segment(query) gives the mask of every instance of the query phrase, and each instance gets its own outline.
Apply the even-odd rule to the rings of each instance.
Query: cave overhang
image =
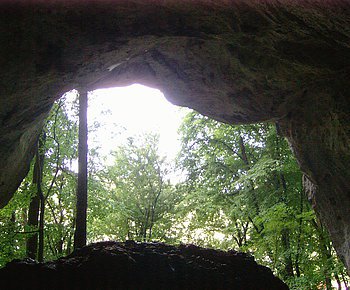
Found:
[[[82,4],[77,1],[54,1],[49,4],[42,2],[18,1],[1,4],[0,21],[0,54],[1,92],[0,107],[0,207],[5,206],[27,173],[39,133],[54,101],[68,91],[77,88],[91,90],[139,83],[160,89],[173,104],[192,108],[219,121],[230,123],[245,123],[271,121],[278,123],[289,142],[305,175],[305,183],[311,201],[322,221],[326,224],[338,253],[349,269],[350,265],[350,150],[349,121],[350,111],[348,86],[350,71],[349,27],[350,21],[350,3],[346,1],[319,1],[294,4],[290,1],[91,1]]]

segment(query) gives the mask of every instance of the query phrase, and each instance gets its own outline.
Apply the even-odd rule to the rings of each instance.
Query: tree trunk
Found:
[[[335,272],[334,277],[337,282],[338,288],[338,290],[341,290],[342,289],[341,284],[340,277],[339,279],[338,273],[337,275]]]
[[[347,290],[348,288],[348,281],[346,277],[345,276],[343,271],[341,271],[341,274],[344,285]]]
[[[242,135],[240,133],[239,140],[239,145],[241,154],[241,158],[244,163],[246,167],[247,172],[250,168],[250,163],[247,156],[246,149]],[[260,212],[260,207],[258,202],[258,198],[254,189],[254,185],[252,180],[250,180],[251,191],[252,197],[252,201],[255,208],[255,215],[258,216]]]
[[[293,267],[293,263],[290,251],[290,231],[287,229],[283,229],[281,235],[281,239],[283,248],[285,252],[284,259],[284,275],[286,278],[290,278],[294,277]]]
[[[40,200],[40,209],[39,228],[39,237],[38,256],[38,260],[39,262],[43,262],[44,258],[44,228],[45,208],[45,198],[42,192],[41,186],[41,182],[40,185],[40,190],[38,185],[38,193]]]
[[[297,236],[297,246],[295,258],[295,268],[296,276],[300,278],[301,274],[299,262],[301,248],[301,244],[302,228],[303,219],[300,217],[299,219],[298,233]],[[303,200],[304,196],[302,191],[300,191],[300,215],[301,216],[303,212]]]
[[[332,280],[330,262],[332,258],[332,256],[329,249],[330,245],[330,241],[329,241],[322,224],[321,222],[317,222],[314,218],[311,222],[314,227],[315,228],[318,235],[319,243],[320,244],[319,248],[321,256],[322,266],[322,271],[324,276],[324,280],[326,287],[327,290],[332,290],[332,286],[331,281]]]
[[[72,246],[73,242],[72,244],[74,230],[75,226],[75,219],[73,219],[71,226],[71,230],[69,231],[67,240],[66,253],[64,254],[69,255],[72,251]]]
[[[87,227],[86,223],[87,215],[87,156],[88,152],[87,137],[87,114],[88,100],[87,91],[80,91],[79,94],[79,136],[78,159],[78,182],[77,191],[76,214],[76,226],[74,242],[74,249],[80,248],[86,245]]]
[[[10,220],[9,221],[9,225],[7,234],[9,238],[8,242],[10,246],[8,248],[6,255],[12,259],[15,258],[16,248],[16,240],[14,235],[12,234],[15,232],[16,228],[16,212],[14,211],[12,211]]]
[[[45,152],[44,154],[45,133],[39,140],[37,145],[36,156],[36,160],[34,166],[32,183],[37,185],[37,190],[36,195],[32,199],[28,211],[28,221],[27,223],[29,226],[37,228],[39,220],[40,196],[42,193],[41,182],[42,184],[43,168],[44,160]],[[38,233],[35,233],[29,237],[26,243],[26,253],[27,257],[34,259],[38,258],[37,257],[38,243]]]
[[[28,226],[30,226],[34,228],[37,228],[38,224],[39,212],[39,207],[40,203],[39,198],[37,193],[32,199],[29,207],[28,214],[28,223],[27,221]],[[38,235],[37,231],[27,239],[26,244],[26,256],[30,258],[35,260],[37,257],[38,236]]]
[[[290,242],[290,230],[287,228],[283,228],[281,232],[281,241],[284,252],[284,256],[283,261],[284,264],[283,275],[286,278],[293,278],[294,274],[293,263]],[[287,185],[283,170],[275,173],[277,183],[276,184],[276,189],[281,191],[280,201],[287,205]],[[279,127],[276,123],[276,135],[274,153],[273,151],[272,155],[275,159],[282,160],[281,145],[281,139],[279,129]]]

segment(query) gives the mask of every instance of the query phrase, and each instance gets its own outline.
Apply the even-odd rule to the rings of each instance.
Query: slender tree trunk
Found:
[[[281,235],[281,239],[283,247],[286,253],[284,259],[284,271],[285,277],[291,278],[294,277],[293,267],[293,263],[292,258],[290,252],[290,233],[288,229],[283,229]]]
[[[343,271],[341,271],[341,274],[344,285],[346,289],[350,288],[348,286],[348,281],[345,276]]]
[[[151,208],[151,219],[149,229],[149,241],[153,240],[152,239],[152,232],[155,221],[155,215],[158,203],[159,198],[161,194],[163,191],[163,181],[160,175],[160,169],[158,166],[159,187],[159,189],[155,198],[152,203]]]
[[[282,245],[284,249],[285,254],[284,257],[284,266],[285,276],[289,278],[295,277],[294,276],[293,265],[292,254],[291,256],[290,237],[290,231],[288,228],[284,228],[281,233],[281,239]],[[282,185],[283,192],[282,199],[285,204],[286,204],[286,200],[287,188],[283,172],[280,172],[281,185]]]
[[[14,211],[12,211],[10,221],[9,219],[9,224],[8,229],[7,236],[10,237],[8,241],[9,245],[8,249],[6,252],[8,253],[3,253],[9,257],[13,258],[15,257],[16,247],[16,242],[14,233],[16,229],[16,212]]]
[[[76,214],[76,226],[74,242],[74,249],[80,248],[86,245],[87,227],[86,223],[87,215],[87,156],[88,152],[87,137],[87,114],[88,100],[87,91],[79,91],[79,136],[78,159],[78,182],[77,191]]]
[[[41,184],[40,182],[40,187],[38,184],[38,193],[40,200],[40,209],[39,228],[39,237],[38,256],[38,260],[39,262],[43,262],[44,256],[44,227],[45,207],[45,198],[42,191]]]
[[[281,241],[284,252],[284,263],[283,276],[286,278],[293,278],[294,276],[293,262],[291,253],[290,238],[290,230],[287,228],[283,228],[281,232]],[[281,189],[281,194],[280,199],[283,203],[287,205],[287,185],[283,171],[278,171],[280,172],[276,172],[275,177],[277,182],[276,187],[277,190]],[[280,136],[279,127],[276,123],[276,133],[277,131],[275,142],[275,151],[273,154],[275,159],[282,160],[280,142]]]
[[[65,253],[67,255],[71,254],[72,239],[72,235],[71,235],[69,236],[68,237],[67,245]]]
[[[296,276],[299,277],[301,276],[299,261],[301,249],[301,243],[302,229],[302,225],[303,219],[301,218],[299,218],[298,234],[297,239],[297,249],[295,259],[295,268]],[[302,215],[303,211],[303,193],[304,192],[300,191],[300,215]]]
[[[147,231],[149,227],[150,210],[150,205],[146,210],[145,215],[145,219],[143,223],[142,230],[142,240],[143,242],[147,242]]]
[[[339,277],[338,274],[336,274],[334,275],[336,282],[337,280],[338,290],[341,290],[342,286],[341,288],[341,282]]]
[[[316,230],[318,234],[320,246],[319,250],[320,250],[321,257],[322,261],[322,269],[327,290],[332,290],[331,280],[331,276],[330,261],[332,258],[329,248],[329,243],[328,239],[325,234],[325,231],[321,223],[319,223],[314,219],[311,221]]]
[[[67,255],[71,254],[72,250],[72,246],[73,242],[72,244],[74,230],[75,226],[75,219],[73,219],[71,226],[71,230],[68,234],[66,250],[66,255]]]
[[[29,207],[28,214],[28,226],[34,227],[37,228],[38,224],[39,213],[40,201],[38,195],[36,194],[32,199]],[[38,236],[38,233],[34,233],[33,235],[29,236],[29,237],[26,242],[26,256],[32,259],[36,259],[37,257]]]
[[[249,170],[251,166],[247,156],[246,149],[243,138],[240,134],[239,139],[239,145],[241,154],[241,158],[244,163],[246,167],[246,170]],[[252,196],[252,201],[256,211],[254,215],[258,216],[260,212],[260,207],[258,202],[258,198],[254,189],[254,186],[253,181],[250,181],[251,192]]]
[[[39,221],[40,196],[42,193],[41,182],[42,184],[43,168],[44,160],[45,152],[44,154],[45,133],[39,139],[37,146],[36,153],[36,158],[34,166],[33,175],[33,184],[36,184],[37,188],[36,195],[32,199],[29,207],[28,214],[28,225],[37,228]],[[28,258],[37,259],[38,243],[38,233],[35,233],[29,237],[26,243],[26,253]]]

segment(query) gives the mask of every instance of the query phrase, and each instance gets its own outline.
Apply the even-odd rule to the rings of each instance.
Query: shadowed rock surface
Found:
[[[191,107],[206,115],[227,123],[244,123],[266,121],[275,122],[289,142],[305,175],[304,184],[314,208],[329,231],[336,251],[350,271],[350,93],[349,87],[350,65],[350,1],[339,1],[142,1],[135,1],[77,1],[40,1],[14,1],[1,5],[0,18],[0,207],[5,206],[27,173],[39,132],[53,102],[65,92],[75,88],[93,89],[128,85],[136,82],[160,89],[171,102],[178,105]]]
[[[287,290],[288,288],[282,281],[275,277],[269,269],[256,263],[252,257],[232,251],[227,252],[202,248],[191,245],[170,246],[160,243],[137,243],[130,241],[124,243],[116,242],[103,242],[90,245],[76,251],[67,257],[41,264],[31,260],[15,261],[8,264],[6,268],[0,269],[0,280],[2,285],[8,285],[6,289],[94,289],[98,290],[119,289],[162,289],[166,290],[175,289],[207,289],[268,290]]]

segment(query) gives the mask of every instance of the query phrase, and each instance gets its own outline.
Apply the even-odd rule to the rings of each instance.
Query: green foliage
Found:
[[[167,216],[172,212],[177,201],[177,196],[173,187],[167,177],[169,171],[169,167],[166,163],[165,158],[158,156],[158,136],[152,135],[146,135],[137,139],[130,137],[125,145],[119,147],[112,153],[115,161],[113,165],[108,167],[105,173],[99,176],[103,181],[104,185],[110,192],[108,201],[110,209],[106,217],[103,221],[99,220],[99,224],[104,224],[104,231],[101,235],[109,235],[121,240],[130,239],[141,241],[155,240],[165,240],[165,234],[171,225]],[[96,218],[95,222],[100,218]]]
[[[0,212],[0,225],[1,229],[0,234],[0,267],[4,265],[8,262],[14,259],[24,257],[25,253],[25,241],[23,238],[23,232],[30,230],[22,221],[22,219],[26,214],[23,210],[23,208],[27,207],[29,203],[29,199],[23,189],[23,183],[6,207],[3,208]]]
[[[45,225],[44,229],[45,233],[45,258],[50,259],[59,257],[71,251],[65,247],[69,246],[69,238],[71,238],[74,219],[74,214],[76,175],[71,169],[74,161],[77,157],[77,121],[74,115],[67,115],[73,109],[68,109],[69,103],[65,103],[65,96],[54,105],[51,113],[44,126],[42,137],[44,140],[44,147],[39,149],[44,150],[44,158],[42,184],[42,188],[45,201]],[[35,162],[32,162],[31,170],[20,186],[11,202],[3,209],[0,212],[1,220],[4,220],[11,229],[11,234],[6,230],[2,233],[8,233],[6,237],[0,236],[0,244],[5,243],[10,250],[0,252],[0,266],[3,266],[6,262],[15,258],[23,258],[26,252],[25,247],[27,238],[39,229],[27,226],[27,218],[28,208],[32,197],[36,195],[36,186],[33,182],[32,171]]]
[[[224,249],[231,248],[251,252],[259,263],[266,265],[290,285],[291,289],[314,289],[344,274],[344,268],[340,266],[327,235],[318,224],[316,216],[305,199],[301,182],[301,173],[293,156],[284,139],[278,136],[276,128],[273,124],[263,124],[236,126],[219,123],[192,112],[185,119],[180,130],[183,147],[178,159],[178,167],[182,169],[187,178],[183,186],[187,207],[184,207],[184,215],[188,224],[182,228],[181,235],[186,237],[186,241]]]
[[[89,148],[88,242],[113,239],[122,240],[131,239],[139,241],[161,241],[169,243],[193,243],[198,245],[223,249],[233,249],[252,253],[258,262],[269,267],[293,289],[320,289],[332,281],[347,281],[344,267],[337,258],[327,233],[306,201],[301,184],[301,172],[285,140],[278,135],[278,128],[272,124],[261,124],[238,126],[222,124],[193,112],[185,117],[179,132],[182,142],[182,149],[176,161],[177,170],[182,172],[184,181],[175,183],[171,181],[172,167],[166,159],[158,153],[159,136],[151,134],[130,137],[125,144],[118,146],[111,154],[113,161],[111,165],[105,166],[97,148]],[[45,259],[53,259],[71,253],[74,238],[77,147],[77,107],[75,101],[68,101],[63,98],[55,104],[44,127],[45,145],[42,149],[45,155],[42,186],[45,199],[44,253]],[[23,258],[25,254],[26,239],[38,229],[27,226],[27,215],[29,204],[36,191],[33,181],[33,167],[9,204],[0,211],[0,266],[15,258]],[[88,130],[95,130],[100,124],[94,123]]]

